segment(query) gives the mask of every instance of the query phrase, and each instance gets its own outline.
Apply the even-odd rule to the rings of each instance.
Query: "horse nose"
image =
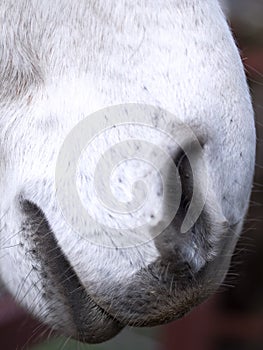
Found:
[[[209,214],[209,205],[212,205],[213,199],[208,196],[208,182],[205,163],[203,157],[203,150],[200,144],[191,142],[185,145],[184,149],[179,149],[173,155],[172,163],[166,164],[165,169],[163,172],[165,179],[163,182],[163,200],[160,210],[154,215],[152,213],[150,229],[154,243],[160,255],[164,261],[177,265],[189,265],[193,272],[200,270],[205,263],[206,259],[206,255],[205,251],[206,247],[202,248],[201,241],[209,237],[209,233],[204,232],[202,224],[213,225],[209,222],[214,220],[225,221],[221,216],[216,219]]]

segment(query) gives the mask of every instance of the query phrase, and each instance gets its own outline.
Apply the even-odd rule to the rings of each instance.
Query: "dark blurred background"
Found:
[[[227,0],[226,5],[226,10],[241,53],[246,70],[254,105],[257,131],[257,162],[254,186],[249,213],[247,218],[242,237],[235,252],[228,276],[224,284],[217,294],[186,317],[169,325],[152,329],[136,330],[126,330],[114,339],[104,344],[93,347],[82,345],[64,338],[57,338],[47,337],[47,332],[13,303],[8,296],[0,298],[0,349],[11,350],[29,349],[33,350],[72,349],[79,349],[116,350],[120,349],[179,350],[263,350],[263,222],[262,218],[263,188],[263,0]],[[42,332],[44,335],[41,343],[41,336]]]
[[[229,0],[231,7],[230,12],[232,27],[236,35],[237,41],[240,48],[246,70],[254,105],[257,133],[257,160],[253,191],[251,201],[249,214],[247,218],[242,238],[237,249],[237,253],[233,260],[233,267],[231,270],[239,274],[235,284],[235,288],[228,290],[224,295],[224,303],[228,310],[246,313],[255,313],[263,311],[263,219],[262,221],[263,213],[262,207],[263,201],[263,0]]]

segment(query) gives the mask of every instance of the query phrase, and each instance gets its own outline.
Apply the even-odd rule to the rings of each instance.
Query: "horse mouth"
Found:
[[[140,327],[161,325],[175,320],[181,317],[195,306],[199,304],[218,288],[222,280],[222,272],[215,274],[215,267],[224,264],[227,272],[228,261],[222,262],[222,257],[226,256],[223,249],[215,260],[205,264],[198,272],[191,268],[186,261],[180,261],[179,255],[171,261],[165,246],[161,246],[163,255],[150,265],[142,269],[126,280],[110,285],[105,281],[95,283],[80,278],[59,246],[54,233],[51,229],[45,215],[39,207],[33,203],[25,200],[20,204],[26,219],[22,225],[30,234],[31,244],[35,247],[33,259],[38,260],[42,268],[44,276],[48,283],[46,285],[49,302],[55,292],[48,294],[55,285],[56,292],[62,295],[63,301],[66,305],[73,328],[66,330],[61,325],[59,330],[80,341],[90,343],[100,343],[112,338],[122,330],[126,325]],[[227,241],[223,246],[228,247]]]
[[[156,269],[156,263],[145,270],[141,270],[133,280],[126,281],[121,285],[111,286],[114,297],[102,283],[96,287],[92,284],[84,285],[60,247],[51,228],[48,223],[44,213],[38,206],[26,200],[20,201],[22,210],[25,215],[26,219],[23,223],[23,229],[30,233],[31,243],[34,247],[34,260],[38,260],[42,266],[43,276],[48,282],[45,293],[50,299],[49,288],[56,287],[56,291],[62,295],[64,303],[68,306],[69,314],[73,328],[70,333],[61,326],[58,330],[80,341],[90,343],[98,343],[103,342],[115,336],[127,325],[139,327],[160,325],[177,319],[187,312],[190,308],[198,303],[196,300],[175,311],[174,303],[175,293],[171,293],[171,303],[165,301],[158,295],[165,294],[165,299],[170,297],[161,285],[165,282],[159,278],[160,274]],[[186,282],[190,275],[184,272],[184,281]],[[169,271],[170,275],[177,271]],[[160,310],[164,307],[165,312]],[[140,292],[146,289],[145,293]],[[181,273],[184,270],[180,268]]]

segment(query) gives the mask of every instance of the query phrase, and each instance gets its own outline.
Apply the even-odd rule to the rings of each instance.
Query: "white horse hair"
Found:
[[[86,0],[2,0],[0,4],[0,187],[1,249],[0,276],[5,286],[21,304],[41,320],[55,329],[84,342],[102,342],[114,336],[125,326],[151,326],[165,323],[180,317],[215,291],[224,279],[248,208],[255,162],[255,132],[252,105],[241,59],[218,0],[122,0],[118,1]],[[199,166],[199,199],[206,198],[200,216],[184,235],[179,231],[187,212],[195,184],[187,158],[178,145],[173,147],[174,162],[178,167],[182,183],[182,199],[177,213],[172,222],[157,236],[138,245],[124,247],[117,242],[122,240],[121,227],[132,227],[136,220],[144,220],[158,226],[165,214],[165,206],[158,203],[162,189],[159,177],[149,164],[141,159],[127,160],[116,168],[110,185],[117,201],[124,203],[131,198],[130,188],[137,177],[146,179],[150,191],[138,219],[132,211],[121,220],[121,215],[99,207],[100,202],[95,199],[92,173],[102,153],[116,143],[129,139],[145,140],[159,148],[169,149],[169,140],[159,131],[165,123],[173,133],[175,127],[171,115],[192,130],[200,142],[202,155],[197,152],[197,161],[202,158],[206,169]],[[157,115],[151,117],[152,128],[134,123],[112,126],[94,140],[80,157],[76,180],[79,194],[83,203],[98,223],[83,220],[82,225],[87,229],[86,238],[75,231],[59,208],[56,196],[55,171],[59,153],[64,142],[74,127],[94,113],[110,106],[127,105],[131,104],[151,105],[168,112],[162,121]],[[121,231],[114,238],[110,237],[101,224]],[[201,183],[206,176],[207,194]],[[80,219],[72,214],[72,219],[77,225]],[[112,247],[104,245],[107,240],[113,240]]]

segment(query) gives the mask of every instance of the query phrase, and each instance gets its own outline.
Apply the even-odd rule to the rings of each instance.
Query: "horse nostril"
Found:
[[[178,274],[183,275],[195,274],[201,270],[207,263],[213,259],[217,252],[218,248],[218,238],[225,234],[228,229],[228,225],[215,198],[212,188],[208,188],[209,181],[204,182],[202,177],[206,178],[205,168],[203,169],[204,162],[203,157],[203,148],[197,147],[193,144],[189,143],[186,152],[180,151],[174,158],[174,163],[176,164],[180,178],[181,192],[181,197],[178,209],[169,225],[166,225],[162,218],[157,223],[153,229],[153,232],[158,232],[154,239],[154,243],[160,254],[160,259]],[[170,202],[174,200],[175,196],[170,196],[164,204],[163,212],[165,213],[171,206]],[[186,219],[191,223],[185,232],[182,228]],[[173,183],[173,178],[168,178],[168,186]],[[200,172],[199,161],[202,164]],[[197,172],[194,168],[198,169]]]
[[[177,192],[177,186],[181,186],[181,196],[179,199],[179,204],[177,210],[174,214],[173,218],[168,225],[164,218],[161,215],[152,221],[156,223],[153,227],[153,233],[157,233],[154,239],[155,245],[159,252],[163,262],[169,264],[175,271],[181,275],[187,272],[195,273],[203,267],[206,259],[203,244],[206,239],[206,233],[199,230],[201,217],[204,223],[205,217],[203,207],[200,211],[200,216],[196,218],[194,225],[185,232],[181,231],[183,222],[188,214],[188,212],[194,191],[202,192],[202,188],[195,188],[199,183],[196,178],[194,180],[194,174],[188,157],[190,152],[195,162],[201,161],[202,154],[200,153],[202,149],[199,144],[197,151],[191,143],[184,148],[188,149],[188,155],[180,148],[173,158],[178,171],[179,178],[175,180],[173,172],[168,172],[167,183],[165,184],[167,188],[166,190],[169,194],[162,210],[164,214],[172,208],[174,201],[178,201]],[[171,184],[172,190],[170,188]]]

